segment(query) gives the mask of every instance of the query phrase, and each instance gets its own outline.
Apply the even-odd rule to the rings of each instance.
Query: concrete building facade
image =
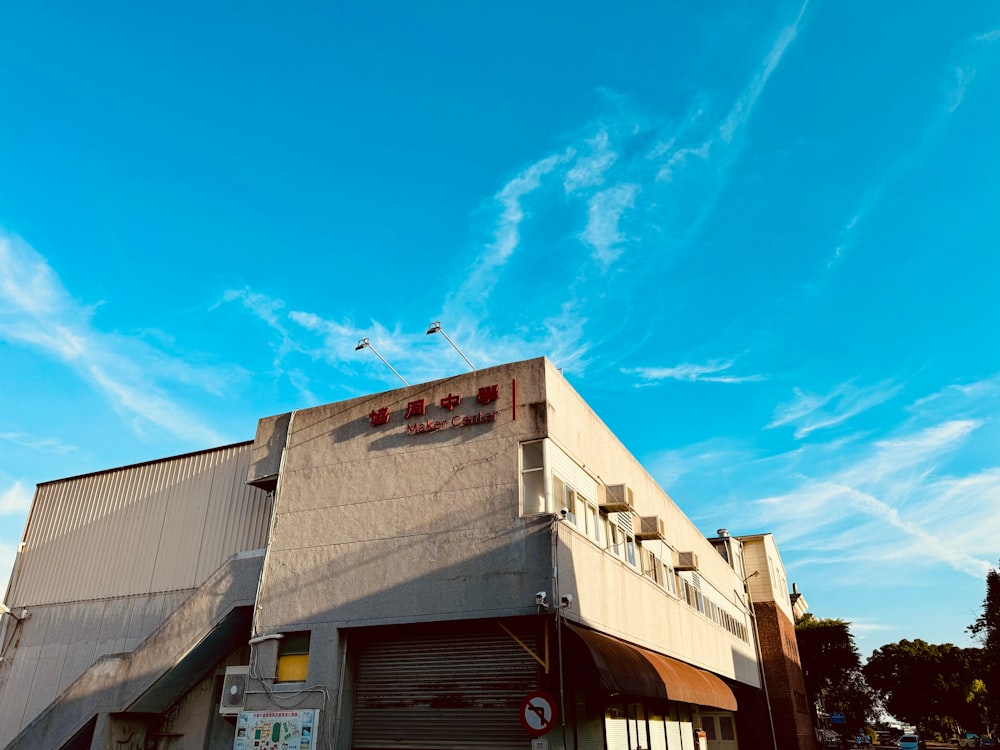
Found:
[[[693,750],[701,741],[710,750],[812,747],[810,716],[797,711],[801,679],[785,573],[771,535],[706,539],[546,359],[536,359],[262,419],[252,442],[39,485],[5,602],[11,611],[0,627],[0,744],[10,748],[401,748],[580,748]]]

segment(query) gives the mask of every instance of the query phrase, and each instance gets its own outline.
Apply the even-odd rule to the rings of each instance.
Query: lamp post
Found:
[[[406,387],[410,385],[375,348],[367,337],[360,339],[354,351],[357,351],[366,348],[371,350],[400,380]]]
[[[430,324],[426,332],[428,336],[434,333],[440,333],[465,361],[471,369],[472,371],[476,371],[477,369],[442,328],[439,321],[435,321]]]

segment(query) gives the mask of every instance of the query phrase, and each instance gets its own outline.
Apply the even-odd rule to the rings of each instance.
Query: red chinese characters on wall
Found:
[[[389,422],[390,418],[390,412],[388,407],[383,407],[370,412],[369,417],[371,426],[376,426],[383,425]]]
[[[476,403],[481,406],[486,406],[500,399],[500,384],[492,384],[477,388]],[[428,402],[425,397],[407,402],[402,419],[407,420],[417,417],[427,418]],[[466,418],[458,417],[450,421],[455,426],[470,424],[479,424],[496,421],[496,412],[488,415],[481,413]],[[375,427],[390,423],[391,411],[389,407],[381,407],[370,411],[369,416],[370,426]],[[442,409],[451,412],[462,403],[462,395],[449,392],[447,396],[440,398],[437,405]],[[446,425],[448,421],[441,421],[438,429]],[[428,425],[432,423],[437,424],[437,420],[428,420]],[[411,430],[411,432],[422,432],[427,430]]]
[[[499,399],[499,384],[489,385],[487,386],[478,388],[477,403],[484,405],[488,404]]]
[[[426,399],[419,399],[414,401],[408,402],[405,414],[404,419],[408,419],[414,416],[421,416],[425,415],[426,405]]]
[[[448,411],[452,411],[454,407],[461,403],[461,396],[449,393],[448,396],[440,400],[440,406]]]

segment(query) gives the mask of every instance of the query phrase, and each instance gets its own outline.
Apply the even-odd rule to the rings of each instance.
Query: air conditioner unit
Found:
[[[634,498],[632,489],[624,484],[617,484],[613,485],[599,485],[599,499],[598,499],[600,510],[606,513],[617,512],[629,512],[634,510]]]
[[[235,715],[244,710],[246,702],[246,694],[249,677],[249,666],[230,666],[226,668],[219,710],[220,715]]]
[[[643,516],[639,518],[638,527],[635,532],[635,536],[641,540],[649,540],[658,539],[663,540],[665,537],[665,524],[664,520],[657,516]]]
[[[698,569],[697,555],[693,552],[677,552],[676,557],[675,570],[682,571],[693,571]]]

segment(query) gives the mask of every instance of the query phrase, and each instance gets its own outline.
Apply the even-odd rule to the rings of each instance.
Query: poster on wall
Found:
[[[238,714],[234,744],[234,750],[316,750],[316,736],[319,712],[318,708],[305,710],[245,711]]]

